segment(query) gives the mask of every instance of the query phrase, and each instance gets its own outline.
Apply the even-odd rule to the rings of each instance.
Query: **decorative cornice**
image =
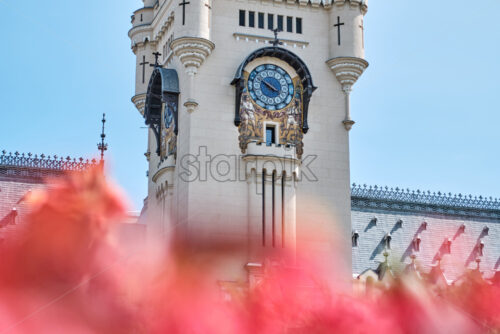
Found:
[[[340,7],[345,5],[349,5],[350,8],[359,8],[364,16],[367,13],[368,9],[368,5],[367,0],[329,0],[329,2],[334,2],[335,6]]]
[[[272,0],[273,2],[278,3],[286,3],[287,5],[295,3],[302,7],[310,6],[314,8],[318,8],[322,7],[326,9],[330,8],[334,5],[339,7],[347,5],[351,8],[359,8],[364,15],[366,13],[368,8],[367,5],[367,0]],[[270,0],[265,2],[270,2]]]
[[[237,41],[254,42],[256,43],[271,44],[272,41],[274,41],[274,37],[241,33],[233,33],[233,35]],[[302,41],[296,40],[284,39],[280,39],[284,47],[289,46],[296,48],[306,48],[309,44],[309,42]]]
[[[176,39],[172,41],[171,46],[172,51],[179,59],[186,69],[192,68],[195,73],[198,67],[199,68],[211,53],[215,47],[215,44],[207,39],[195,37],[182,37]]]
[[[142,11],[152,10],[155,8],[152,6],[146,6],[141,8],[140,8],[134,11],[133,13],[134,15]]]
[[[59,157],[55,154],[53,157],[42,154],[40,155],[29,153],[26,154],[17,152],[13,153],[7,153],[4,149],[0,157],[0,177],[28,178],[33,179],[41,179],[49,175],[55,175],[67,171],[74,171],[81,172],[98,165],[95,159],[90,160],[81,158]]]
[[[135,35],[142,32],[143,33],[149,33],[152,31],[152,27],[151,24],[147,23],[145,24],[143,24],[135,26],[130,29],[128,33],[129,38],[132,40]]]
[[[351,190],[351,202],[353,208],[364,208],[388,210],[400,211],[421,212],[435,214],[464,216],[468,217],[500,219],[500,199],[489,197],[476,196],[446,193],[404,189],[362,185],[353,184]]]
[[[173,24],[174,22],[174,11],[172,11],[164,20],[160,27],[160,28],[156,34],[154,36],[154,40],[157,41],[168,31]]]

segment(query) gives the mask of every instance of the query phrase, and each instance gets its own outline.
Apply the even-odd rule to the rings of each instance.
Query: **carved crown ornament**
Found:
[[[132,101],[142,116],[144,116],[144,112],[146,99],[146,95],[144,92],[143,94],[139,94],[132,97]]]
[[[180,61],[185,67],[188,74],[192,73],[196,73],[198,68],[200,67],[215,48],[215,44],[207,39],[195,37],[182,37],[172,41],[171,45],[174,55],[178,57]]]
[[[339,7],[342,6],[347,5],[353,8],[360,8],[360,9],[364,15],[367,11],[368,7],[367,4],[367,0],[285,0],[267,0],[270,2],[282,3],[286,2],[287,5],[292,4],[297,4],[302,7],[310,6],[314,8],[318,8],[322,7],[328,9],[335,5]]]
[[[330,68],[336,77],[339,82],[343,87],[346,86],[351,87],[358,79],[363,73],[368,66],[368,62],[360,58],[350,57],[337,57],[339,58],[334,58],[327,61],[327,64]]]
[[[352,87],[368,66],[368,62],[363,59],[354,57],[339,57],[330,59],[326,62],[334,74],[336,78],[341,85],[342,89],[345,94],[345,118],[343,122],[344,126],[347,131],[350,131],[355,122],[351,118],[349,97]]]

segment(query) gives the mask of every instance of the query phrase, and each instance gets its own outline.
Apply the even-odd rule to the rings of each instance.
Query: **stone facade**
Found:
[[[150,127],[146,157],[149,162],[148,195],[143,213],[152,234],[168,236],[174,233],[190,238],[209,240],[223,240],[245,245],[242,254],[235,254],[225,273],[220,278],[227,281],[248,280],[247,263],[262,263],[261,250],[281,247],[311,251],[332,266],[331,270],[350,272],[350,259],[346,258],[344,265],[333,268],[333,253],[350,252],[349,131],[353,124],[349,107],[349,91],[368,65],[364,59],[363,36],[363,17],[367,10],[366,1],[238,1],[230,0],[185,2],[144,0],[144,7],[134,12],[129,35],[136,58],[136,91],[132,100]],[[279,67],[291,76],[294,94],[288,106],[275,112],[268,105],[256,110],[256,99],[244,99],[251,73],[261,65]],[[264,145],[268,139],[269,127],[274,127],[280,140]],[[242,127],[254,121],[261,130],[242,133]],[[281,28],[278,43],[269,28]],[[178,88],[166,87],[171,80],[178,81]],[[263,117],[252,118],[254,111]],[[296,132],[289,132],[291,124]]]
[[[284,247],[289,250],[311,250],[326,263],[333,263],[334,254],[352,253],[352,271],[356,277],[371,270],[373,275],[386,255],[390,263],[418,265],[423,273],[442,265],[447,283],[458,278],[464,268],[480,267],[488,277],[498,270],[498,204],[484,200],[455,200],[446,197],[354,188],[351,198],[349,183],[349,131],[354,124],[349,105],[349,93],[368,65],[364,58],[363,16],[367,13],[367,1],[345,0],[318,0],[192,1],[144,0],[144,7],[134,12],[129,36],[136,59],[136,90],[132,101],[150,126],[146,157],[149,162],[148,196],[142,213],[151,234],[167,237],[175,234],[198,240],[224,240],[244,245],[245,252],[234,255],[219,279],[227,281],[251,281],[263,263],[262,250]],[[294,94],[289,105],[277,108],[258,102],[250,84],[262,69],[277,69],[289,76]],[[351,260],[349,256],[344,264],[331,270],[351,270]],[[269,28],[281,28],[278,41]],[[268,132],[279,139],[269,142]]]

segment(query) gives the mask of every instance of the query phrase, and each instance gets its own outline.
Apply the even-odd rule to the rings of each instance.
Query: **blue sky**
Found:
[[[355,86],[352,95],[352,116],[357,123],[351,132],[351,178],[353,182],[498,197],[500,193],[500,130],[500,116],[498,104],[500,68],[498,64],[500,23],[494,16],[500,9],[499,0],[485,0],[476,6],[464,1],[435,1],[431,2],[390,0],[372,1],[365,22],[366,58],[371,65]],[[91,157],[97,155],[96,144],[99,140],[100,120],[103,112],[107,113],[108,155],[111,175],[127,192],[136,210],[140,209],[146,193],[146,130],[142,119],[129,99],[134,94],[134,58],[127,35],[131,13],[143,3],[137,0],[35,1],[0,0],[0,10],[3,14],[0,26],[4,38],[0,65],[2,108],[0,119],[0,150]]]

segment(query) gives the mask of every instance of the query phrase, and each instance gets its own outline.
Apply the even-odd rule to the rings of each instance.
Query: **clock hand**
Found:
[[[265,85],[271,89],[272,90],[276,92],[278,92],[278,91],[274,86],[269,83],[265,81],[263,81]]]

